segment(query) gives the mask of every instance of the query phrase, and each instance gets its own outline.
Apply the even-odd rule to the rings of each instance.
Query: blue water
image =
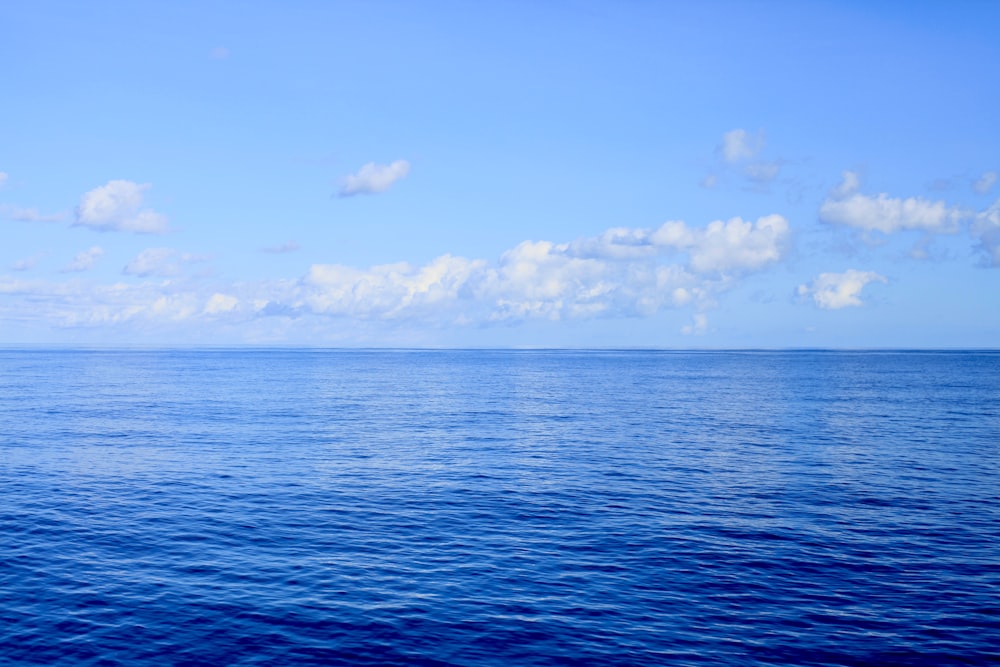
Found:
[[[1000,352],[795,352],[305,351],[48,351],[0,350],[0,665],[986,665],[1000,662]]]

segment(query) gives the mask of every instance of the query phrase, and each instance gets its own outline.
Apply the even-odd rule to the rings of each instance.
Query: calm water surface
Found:
[[[439,351],[16,351],[0,351],[0,665],[984,665],[1000,663],[1000,352],[735,353]]]

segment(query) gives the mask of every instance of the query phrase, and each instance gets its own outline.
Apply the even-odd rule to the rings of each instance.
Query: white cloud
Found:
[[[975,192],[979,194],[988,194],[996,183],[998,179],[998,173],[995,171],[987,171],[978,179],[973,182],[972,187]]]
[[[996,200],[989,208],[977,214],[971,230],[973,234],[978,240],[980,249],[985,253],[987,263],[993,267],[1000,267],[1000,200]]]
[[[340,197],[346,197],[361,194],[372,194],[384,192],[394,183],[408,174],[411,165],[405,160],[398,160],[388,165],[381,165],[371,162],[364,165],[356,174],[347,175],[339,192]]]
[[[139,184],[124,180],[113,180],[84,194],[76,211],[76,224],[100,231],[128,231],[136,233],[163,234],[169,231],[167,218],[149,208],[142,208],[144,193],[150,188],[150,184]]]
[[[261,248],[263,252],[274,254],[279,254],[293,252],[298,250],[302,247],[297,242],[293,241],[288,241],[281,244]]]
[[[714,189],[718,184],[718,179],[717,175],[713,174],[709,174],[702,179],[699,184],[702,187],[708,189]]]
[[[322,318],[337,317],[357,324],[367,321],[438,326],[479,326],[533,319],[560,320],[649,316],[664,309],[692,307],[701,312],[746,274],[760,270],[782,258],[788,234],[787,222],[779,216],[766,216],[753,223],[736,218],[696,228],[675,220],[654,228],[614,228],[597,236],[564,243],[525,241],[503,253],[495,262],[444,255],[422,265],[400,263],[361,268],[317,263],[299,280],[223,284],[207,279],[191,280],[180,277],[167,280],[89,286],[78,282],[55,283],[0,280],[0,291],[32,299],[32,313],[44,308],[45,317],[61,326],[146,325],[203,320],[226,326],[273,318],[327,330]],[[190,257],[168,248],[149,248],[128,264],[126,273],[142,277],[175,276]],[[0,301],[0,314],[16,312],[17,300]],[[702,331],[696,317],[693,331]]]
[[[230,50],[225,47],[219,46],[212,49],[209,53],[209,57],[213,59],[219,60],[226,59],[230,56]]]
[[[753,136],[744,129],[734,129],[724,134],[722,143],[718,148],[726,162],[733,163],[753,158],[763,149],[765,143],[762,131]]]
[[[105,254],[104,250],[98,246],[94,246],[77,254],[71,262],[61,270],[63,273],[88,271],[97,261],[97,260]]]
[[[11,220],[23,222],[57,222],[65,219],[66,213],[58,213],[46,215],[40,213],[36,208],[24,208],[7,205],[0,205],[0,216],[4,217]]]
[[[875,272],[850,269],[843,273],[822,273],[809,285],[802,284],[798,288],[798,294],[803,297],[811,296],[817,306],[824,309],[839,309],[851,306],[861,306],[860,292],[868,284],[874,282],[888,283],[887,279]]]
[[[0,172],[0,188],[2,188],[5,184],[8,179],[9,175],[5,172]]]
[[[175,276],[182,273],[182,265],[206,261],[207,256],[188,254],[182,254],[171,248],[149,248],[144,250],[124,267],[122,272],[127,275],[132,275],[142,277],[154,276],[167,277]]]
[[[845,172],[842,184],[835,189],[832,196],[821,203],[819,217],[823,222],[848,226],[867,231],[878,231],[886,234],[906,230],[921,230],[938,233],[953,233],[957,231],[961,222],[969,217],[969,212],[959,207],[949,206],[943,201],[931,201],[918,197],[894,198],[885,193],[871,196],[858,193],[859,181],[855,172]]]

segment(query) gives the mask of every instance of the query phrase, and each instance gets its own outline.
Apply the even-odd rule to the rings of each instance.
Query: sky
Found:
[[[488,2],[5,2],[0,46],[0,345],[243,345],[266,346],[760,348],[1000,347],[1000,2]]]

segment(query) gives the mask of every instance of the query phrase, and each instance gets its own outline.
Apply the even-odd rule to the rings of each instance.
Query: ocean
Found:
[[[1000,351],[715,351],[95,350],[0,350],[0,665],[699,665],[1000,665]]]

